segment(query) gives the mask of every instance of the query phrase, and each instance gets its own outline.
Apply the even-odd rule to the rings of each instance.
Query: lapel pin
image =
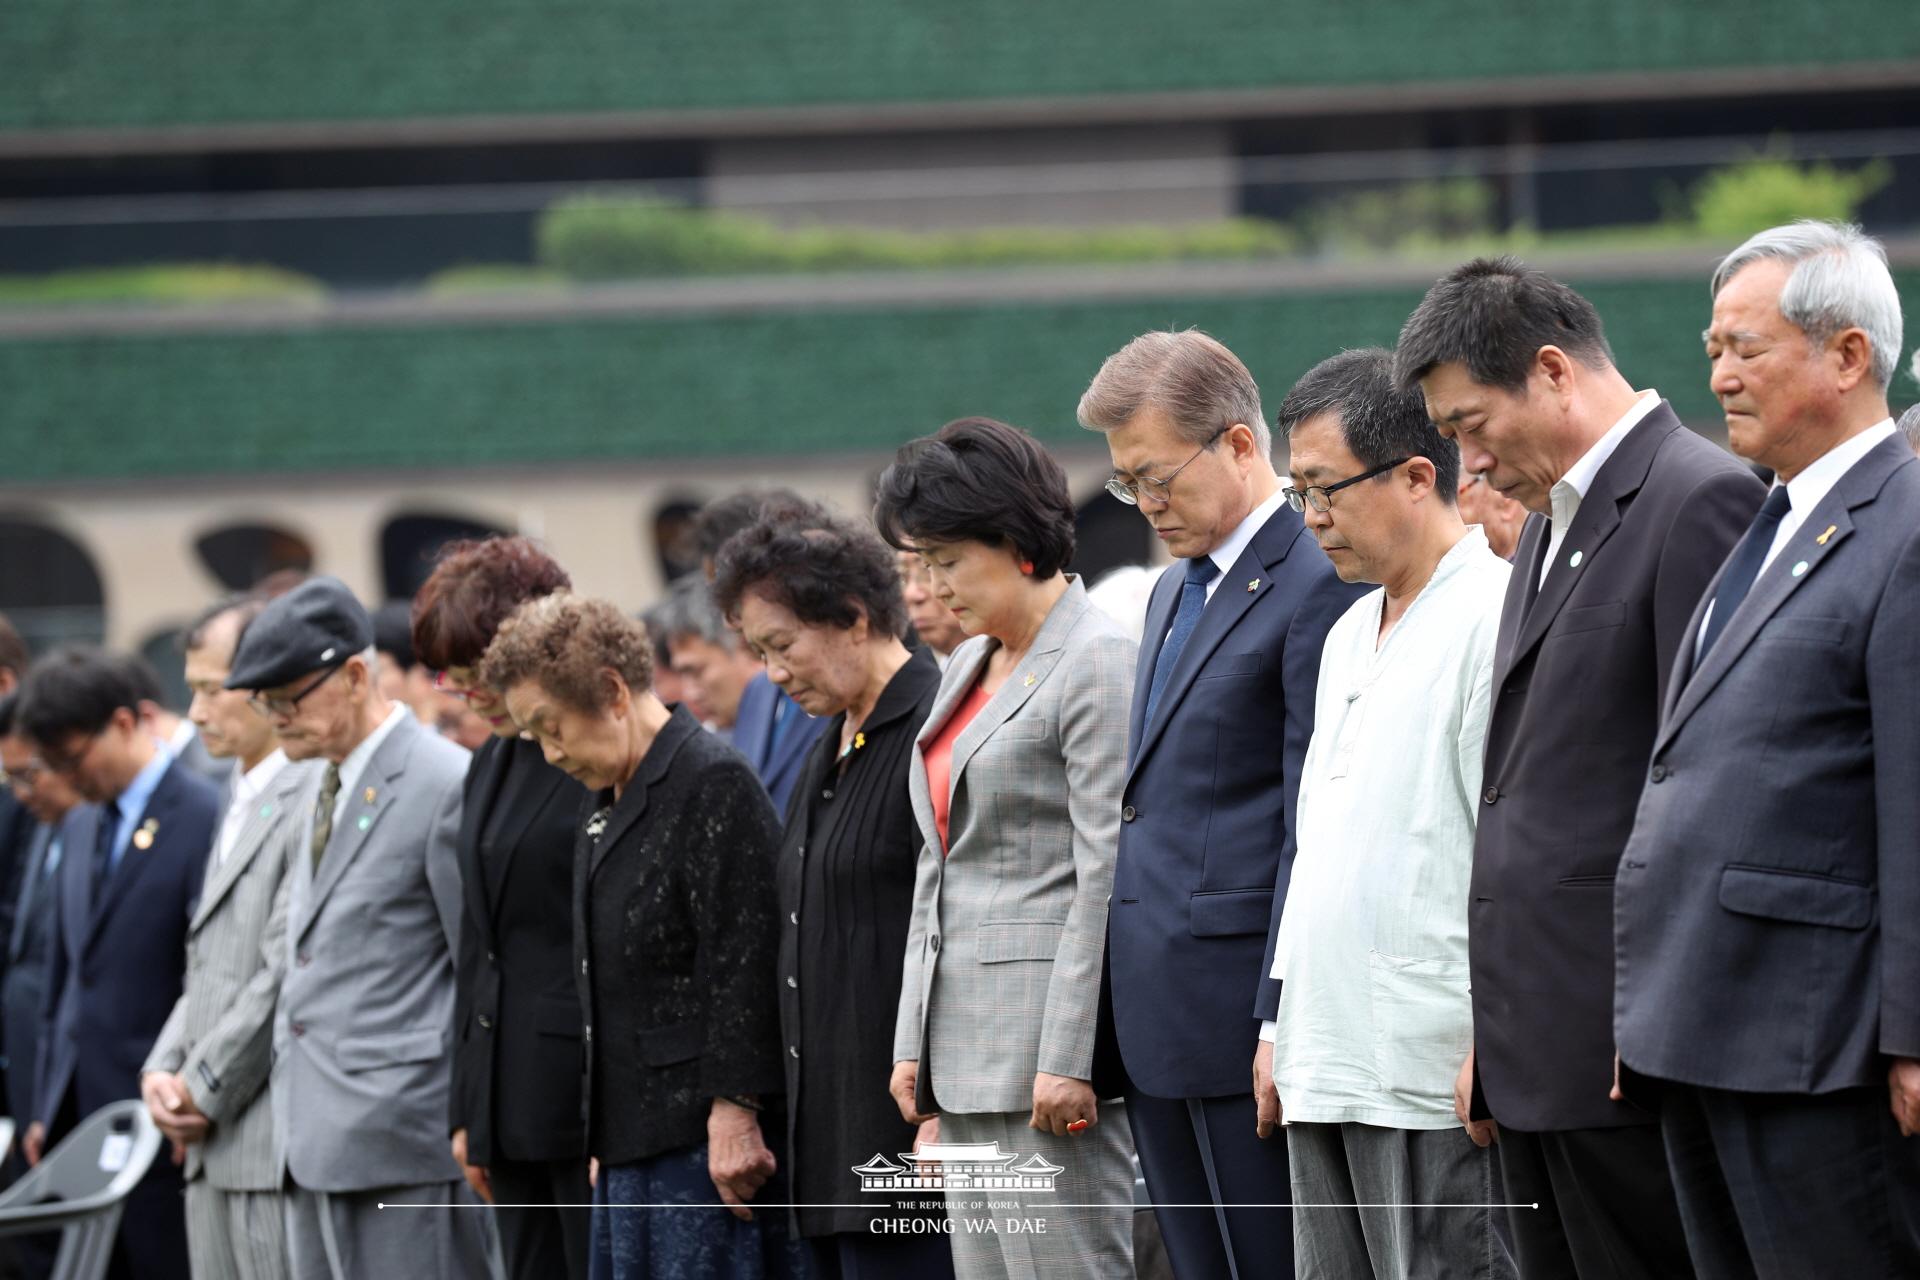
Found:
[[[159,824],[157,820],[148,818],[134,834],[132,838],[132,843],[135,848],[144,851],[152,847]]]
[[[374,787],[370,786],[364,789],[363,796],[364,802],[368,804],[374,803],[377,795],[377,791]]]
[[[1250,594],[1256,592],[1260,584],[1259,580],[1256,579],[1249,582],[1247,586],[1247,592]]]
[[[1818,545],[1825,546],[1830,538],[1837,530],[1837,525],[1829,525],[1826,530],[1815,539]]]
[[[1023,687],[1030,687],[1036,682],[1036,676],[1031,673],[1027,673],[1023,681]]]
[[[263,818],[270,817],[274,810],[274,805],[270,802],[262,805],[259,815]]]
[[[357,821],[358,829],[362,832],[369,830],[372,823],[372,819],[370,815],[362,814]]]
[[[1571,568],[1578,568],[1584,559],[1583,552],[1579,550],[1575,550],[1570,557],[1568,563]]]
[[[1791,570],[1791,575],[1796,578],[1800,577],[1808,570],[1809,566],[1808,562],[1803,560],[1795,563]]]

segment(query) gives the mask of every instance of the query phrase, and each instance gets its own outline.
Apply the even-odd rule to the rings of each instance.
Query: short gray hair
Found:
[[[1755,234],[1721,261],[1713,276],[1711,290],[1713,297],[1741,270],[1759,260],[1773,259],[1794,265],[1778,301],[1781,315],[1818,344],[1849,328],[1860,328],[1868,337],[1872,353],[1872,373],[1880,389],[1889,387],[1902,344],[1902,319],[1900,302],[1881,243],[1852,224],[1804,219]]]
[[[666,645],[688,638],[703,639],[730,652],[738,647],[738,638],[728,625],[714,598],[710,585],[698,575],[688,575],[675,582],[668,597],[653,615]]]
[[[1904,434],[1909,445],[1916,453],[1920,453],[1920,402],[1906,409],[1897,422],[1898,427]]]
[[[1182,437],[1199,446],[1238,422],[1252,429],[1261,455],[1271,458],[1272,436],[1261,406],[1258,387],[1247,367],[1223,344],[1197,328],[1178,331],[1153,331],[1140,335],[1106,359],[1079,403],[1077,417],[1083,428],[1106,433],[1123,427],[1148,406],[1165,411]]]

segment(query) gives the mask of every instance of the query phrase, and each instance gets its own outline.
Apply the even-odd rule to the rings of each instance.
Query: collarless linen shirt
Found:
[[[1379,638],[1385,589],[1361,597],[1333,626],[1325,643],[1317,688],[1315,729],[1305,759],[1298,804],[1298,851],[1285,902],[1271,976],[1283,983],[1277,1016],[1260,1034],[1274,1042],[1273,1073],[1287,1122],[1362,1123],[1408,1130],[1454,1127],[1453,1085],[1472,1041],[1467,942],[1470,877],[1496,633],[1511,566],[1494,554],[1476,525],[1451,549],[1383,643]]]
[[[1597,474],[1630,433],[1660,402],[1658,391],[1650,389],[1640,393],[1632,406],[1569,470],[1550,490],[1550,527],[1548,545],[1537,586],[1543,585],[1572,523]]]

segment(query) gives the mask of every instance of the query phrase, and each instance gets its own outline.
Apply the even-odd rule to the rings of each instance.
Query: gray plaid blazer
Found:
[[[919,1060],[919,1108],[964,1113],[1027,1112],[1037,1071],[1087,1080],[1091,1074],[1108,906],[1116,850],[1137,645],[1092,604],[1080,580],[1072,579],[1022,662],[953,744],[948,855],[942,858],[922,751],[974,688],[998,642],[980,636],[960,646],[950,660],[931,714],[916,742],[909,786],[922,837],[894,1045],[895,1060]]]
[[[277,1191],[284,1176],[274,1140],[272,1113],[266,1090],[270,1072],[273,1016],[285,965],[284,936],[288,889],[286,848],[289,830],[304,827],[296,795],[319,774],[318,762],[289,763],[270,781],[242,829],[232,853],[223,861],[215,853],[208,858],[205,883],[188,928],[185,987],[142,1070],[182,1074],[197,1106],[213,1122],[206,1141],[189,1147],[185,1172],[189,1179],[204,1173],[211,1186],[230,1191]]]

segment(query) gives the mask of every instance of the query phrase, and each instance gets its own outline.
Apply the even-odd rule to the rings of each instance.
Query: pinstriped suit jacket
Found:
[[[1091,603],[1075,578],[1048,616],[1026,658],[956,739],[952,755],[948,854],[941,857],[923,752],[978,681],[998,642],[979,636],[956,649],[916,745],[909,781],[922,839],[895,1037],[895,1058],[919,1060],[919,1107],[960,1113],[1023,1112],[1031,1107],[1035,1072],[1090,1079],[1137,645]]]
[[[266,1087],[270,1075],[273,1015],[284,970],[289,848],[305,827],[297,793],[312,783],[322,766],[311,761],[287,764],[267,785],[226,860],[209,856],[203,891],[188,927],[185,987],[142,1070],[181,1073],[201,1111],[213,1122],[206,1141],[188,1148],[186,1176],[190,1179],[204,1173],[211,1185],[224,1190],[277,1190],[284,1177]]]

